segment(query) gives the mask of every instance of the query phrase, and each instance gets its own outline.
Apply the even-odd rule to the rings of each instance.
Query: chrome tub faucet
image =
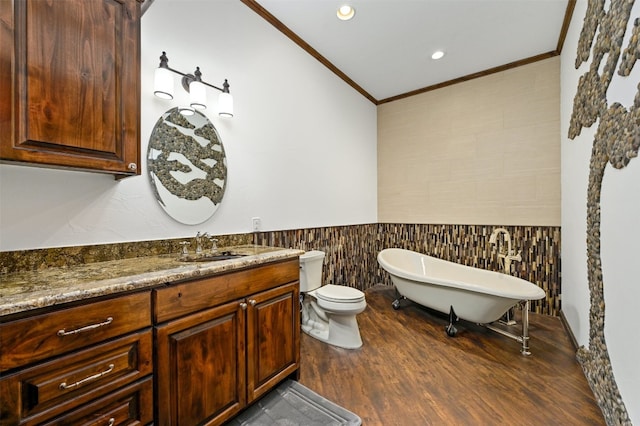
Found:
[[[511,238],[510,234],[507,229],[503,228],[495,228],[490,236],[489,243],[496,245],[497,248],[499,248],[498,237],[501,233],[503,236],[503,240],[507,242],[507,248],[506,253],[499,250],[498,251],[499,264],[504,266],[504,272],[509,275],[511,274],[511,263],[514,261],[522,261],[521,255],[522,251],[520,249],[516,255],[513,249],[512,250]]]

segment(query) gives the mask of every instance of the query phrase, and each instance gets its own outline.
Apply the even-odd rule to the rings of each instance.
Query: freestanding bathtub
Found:
[[[493,330],[518,340],[523,344],[522,354],[528,355],[528,315],[529,301],[544,298],[546,292],[532,283],[510,275],[471,267],[439,259],[413,251],[395,248],[381,250],[377,259],[382,268],[390,274],[392,281],[400,295],[414,302],[437,311],[450,314],[467,321],[485,325]],[[523,332],[521,337],[491,326],[490,323],[500,319],[512,306],[523,303],[522,327]],[[394,308],[398,309],[398,301],[394,301]],[[451,335],[455,334],[448,327],[447,332]]]

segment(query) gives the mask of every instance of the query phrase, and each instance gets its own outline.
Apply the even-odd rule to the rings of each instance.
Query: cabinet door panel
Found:
[[[24,40],[24,54],[26,70],[26,102],[23,140],[25,144],[50,144],[71,149],[88,149],[116,156],[119,148],[116,143],[118,114],[115,95],[116,77],[120,74],[114,53],[121,48],[117,35],[124,23],[117,2],[87,1],[80,7],[69,7],[69,0],[55,2],[31,1],[26,2],[25,16],[26,36]]]
[[[240,411],[245,405],[245,330],[244,312],[237,301],[208,310],[157,327],[158,370],[158,424],[163,425],[175,425],[218,424]]]
[[[3,2],[0,18],[13,26],[10,49],[2,52],[3,71],[0,75],[3,89],[11,87],[11,91],[3,96],[0,121],[2,128],[1,159],[131,174],[139,173],[139,20],[140,6],[136,0],[63,0],[56,1],[14,0],[12,9],[8,2]],[[13,70],[3,65],[14,62]]]
[[[269,390],[276,384],[298,368],[300,354],[299,349],[300,330],[299,317],[299,286],[297,281],[250,297],[249,302],[250,307],[247,312],[247,338],[248,382],[248,402],[252,402]]]

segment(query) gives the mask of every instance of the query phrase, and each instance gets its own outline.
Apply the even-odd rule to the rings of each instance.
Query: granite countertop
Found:
[[[295,257],[305,253],[302,250],[250,245],[219,248],[219,252],[229,252],[246,256],[231,259],[203,262],[187,262],[179,260],[177,255],[162,255],[92,263],[68,268],[51,268],[41,271],[20,272],[0,275],[0,317],[26,311],[95,297],[148,288],[170,282],[197,278],[242,268]]]

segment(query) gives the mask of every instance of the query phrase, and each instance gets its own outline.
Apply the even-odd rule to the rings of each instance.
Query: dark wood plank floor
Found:
[[[377,286],[366,291],[368,307],[358,318],[364,346],[356,350],[341,349],[320,342],[303,333],[301,341],[301,383],[327,398],[358,414],[366,425],[605,425],[604,420],[575,356],[573,347],[559,318],[532,314],[530,330],[532,355],[526,358],[520,354],[518,342],[470,323],[459,323],[457,336],[453,339],[445,335],[444,328],[448,321],[446,317],[408,302],[397,312],[390,307],[396,293],[391,287]]]

